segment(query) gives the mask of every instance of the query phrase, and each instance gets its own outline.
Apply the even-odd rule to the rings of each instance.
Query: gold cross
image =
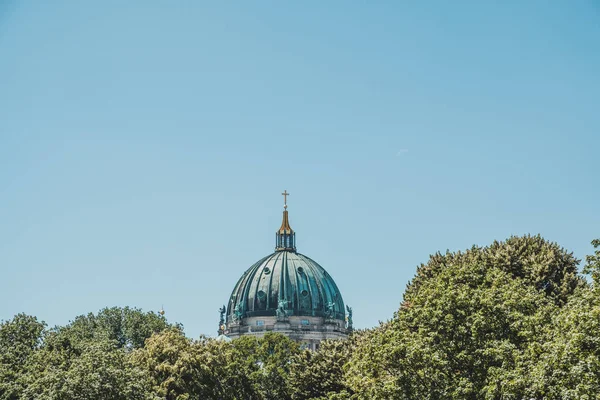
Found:
[[[284,209],[287,209],[287,196],[290,195],[287,191],[288,190],[283,190],[285,191],[281,194],[284,196]]]

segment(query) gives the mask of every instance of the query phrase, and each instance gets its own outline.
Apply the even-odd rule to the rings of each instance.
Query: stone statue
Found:
[[[347,320],[347,328],[350,330],[354,329],[353,328],[352,309],[350,306],[346,305],[346,309],[348,313]]]
[[[220,316],[219,326],[220,326],[224,325],[225,321],[225,320],[224,316],[226,312],[226,308],[224,304],[219,310]]]
[[[239,322],[237,321],[241,320],[243,313],[243,303],[241,302],[239,302],[236,306],[234,310],[233,317],[233,321],[235,322]]]
[[[226,308],[224,304],[223,307],[219,308],[220,317],[219,324],[218,334],[221,335],[224,333],[225,329],[225,320],[224,316],[226,312]]]
[[[335,305],[336,305],[335,301],[331,301],[333,302],[329,302],[326,309],[326,314],[325,314],[327,319],[334,319],[335,315]]]
[[[278,303],[278,307],[276,311],[277,319],[279,321],[283,321],[287,320],[288,314],[288,303],[285,299],[281,298],[279,298]]]

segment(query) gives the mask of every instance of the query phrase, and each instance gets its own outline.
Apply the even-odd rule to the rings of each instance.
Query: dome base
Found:
[[[262,336],[268,332],[273,332],[280,333],[299,343],[306,344],[306,347],[312,350],[317,350],[320,341],[334,339],[346,339],[350,330],[345,328],[343,321],[335,320],[330,320],[320,317],[308,317],[290,316],[287,321],[278,321],[276,317],[252,317],[244,319],[244,324],[236,323],[228,325],[224,334],[233,339],[244,335]]]

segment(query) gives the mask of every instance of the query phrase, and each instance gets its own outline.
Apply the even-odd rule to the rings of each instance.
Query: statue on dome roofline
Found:
[[[225,321],[225,320],[224,316],[226,312],[226,308],[224,304],[221,308],[219,308],[220,317],[219,326],[220,326],[224,325]]]
[[[221,308],[219,308],[220,317],[219,324],[218,334],[221,335],[224,333],[225,329],[225,318],[224,316],[226,312],[226,308],[224,304]]]
[[[334,297],[333,297],[332,301],[327,304],[325,316],[328,319],[335,319],[336,305],[339,293],[335,293]]]
[[[243,314],[243,303],[241,300],[236,306],[234,310],[233,316],[233,320],[234,322],[238,322],[242,318]]]
[[[348,315],[346,319],[347,321],[347,329],[352,330],[353,328],[353,324],[352,313],[353,315],[352,309],[353,308],[348,305],[346,305],[346,309],[348,313]]]
[[[288,309],[288,301],[283,298],[279,298],[278,303],[278,307],[276,311],[277,319],[279,321],[283,321],[287,320],[288,314],[289,316]]]
[[[335,301],[331,301],[333,302],[329,302],[327,306],[325,315],[327,319],[334,319],[335,317]]]

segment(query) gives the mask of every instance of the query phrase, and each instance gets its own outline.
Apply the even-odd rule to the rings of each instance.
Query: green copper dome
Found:
[[[290,226],[286,203],[283,215],[282,225],[276,233],[276,243],[275,252],[258,261],[245,272],[234,287],[226,309],[226,323],[239,322],[245,318],[263,316],[303,316],[322,317],[328,320],[345,321],[344,303],[338,288],[333,279],[324,268],[308,257],[296,252],[295,239],[295,233]]]
[[[230,297],[227,309],[227,323],[244,318],[256,316],[275,316],[281,301],[285,303],[286,310],[289,316],[311,316],[324,317],[329,319],[344,320],[345,316],[344,302],[338,288],[333,279],[324,268],[308,257],[291,250],[280,250],[261,259],[248,269],[238,281]]]

